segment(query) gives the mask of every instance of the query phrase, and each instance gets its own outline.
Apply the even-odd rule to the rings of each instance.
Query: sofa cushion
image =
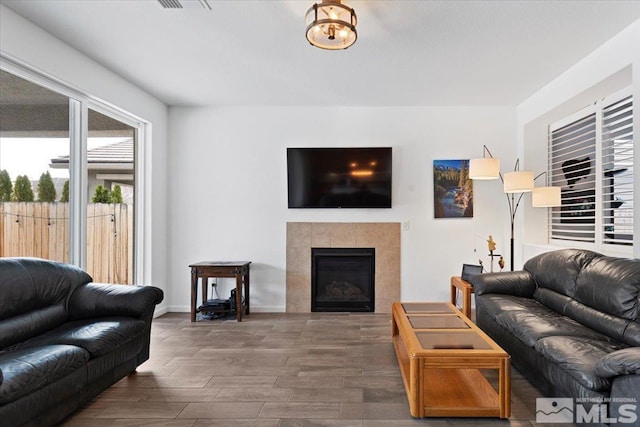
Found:
[[[630,345],[631,346],[640,347],[640,322],[629,322],[623,333],[623,337],[622,341]]]
[[[576,283],[578,276],[582,269],[594,259],[604,256],[595,252],[585,250],[569,249],[564,250],[554,251],[544,253],[529,259],[524,265],[524,270],[530,272],[537,286],[544,288],[548,288],[556,292],[570,297],[574,297],[576,289]]]
[[[567,316],[588,327],[604,334],[612,338],[616,341],[623,342],[632,346],[640,346],[640,334],[638,334],[638,323],[609,314],[587,306],[573,299],[566,307],[565,311]]]
[[[551,289],[542,287],[537,288],[534,294],[534,298],[552,310],[568,317],[592,329],[632,346],[640,346],[640,334],[638,334],[638,323],[620,316],[624,311],[621,302],[626,301],[625,305],[632,306],[637,305],[639,297],[634,294],[640,291],[640,280],[637,285],[633,285],[634,276],[640,275],[640,261],[602,257],[593,259],[578,276],[575,291],[575,298],[568,297]],[[615,278],[606,278],[605,270]],[[620,260],[623,265],[618,266]]]
[[[592,260],[580,273],[578,277],[575,298],[578,302],[606,313],[629,320],[637,321],[640,315],[640,260],[634,259],[607,257],[603,257]]]
[[[63,324],[68,318],[64,303],[60,303],[37,309],[8,318],[0,320],[0,350],[38,335]]]
[[[101,356],[114,350],[144,333],[147,324],[142,320],[122,317],[104,317],[106,318],[87,319],[70,322],[31,339],[8,348],[12,350],[31,348],[47,344],[63,344],[81,347],[89,352],[92,359]]]
[[[557,292],[548,288],[538,287],[533,295],[534,299],[550,309],[562,315],[566,315],[566,309],[567,305],[571,303],[574,299],[563,294]]]
[[[0,350],[38,335],[62,324],[67,320],[67,301],[72,291],[78,286],[91,281],[91,277],[87,273],[76,267],[71,265],[33,258],[0,258]]]
[[[562,370],[588,389],[596,391],[601,391],[608,390],[611,386],[611,382],[606,378],[599,376],[595,371],[596,365],[600,359],[608,353],[621,349],[623,345],[619,343],[607,342],[585,338],[579,338],[568,336],[552,336],[550,337],[542,338],[535,344],[535,349],[546,358],[552,361],[559,366]]]
[[[619,375],[640,374],[640,348],[636,347],[632,348],[628,348],[610,353],[602,357],[596,364],[595,371],[598,375],[607,378],[615,377]]]
[[[30,393],[10,402],[0,406],[0,425],[4,426],[43,427],[57,426],[61,419],[78,409],[82,399],[86,396],[85,388],[87,384],[87,369],[82,367],[59,379],[34,390]],[[97,424],[90,422],[92,427]]]
[[[61,303],[66,306],[67,299],[75,287],[92,281],[91,277],[84,271],[72,265],[33,258],[0,258],[0,319],[5,319],[24,313]]]
[[[40,347],[8,352],[0,352],[0,368],[3,373],[4,379],[0,385],[0,405],[11,402],[61,378],[85,366],[89,358],[89,353],[82,348],[66,345],[47,345]]]
[[[144,343],[144,336],[142,335],[135,339],[122,344],[113,351],[99,357],[91,359],[87,365],[87,376],[90,383],[101,383],[105,377],[110,378],[109,383],[114,383],[121,377],[135,370],[137,365],[137,357]],[[126,372],[119,372],[122,368]]]
[[[546,337],[555,336],[566,336],[587,338],[596,340],[607,341],[612,339],[579,323],[568,317],[561,315],[538,303],[538,305],[531,307],[530,311],[515,310],[503,312],[496,316],[496,322],[509,331],[530,347],[534,347],[538,340]]]
[[[526,298],[515,296],[499,294],[486,294],[476,298],[476,304],[477,310],[481,310],[486,315],[492,318],[494,318],[502,312],[511,311],[529,311],[540,305],[538,302],[530,298]]]

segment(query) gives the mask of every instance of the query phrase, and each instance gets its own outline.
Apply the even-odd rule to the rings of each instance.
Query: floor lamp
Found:
[[[530,191],[532,194],[532,207],[553,207],[561,205],[561,188],[549,186],[543,187],[535,187],[533,182],[547,172],[543,172],[534,177],[532,171],[519,171],[519,159],[516,160],[513,172],[507,172],[503,175],[500,171],[500,160],[494,157],[487,147],[483,144],[483,158],[471,159],[469,163],[469,178],[476,180],[491,180],[500,178],[503,184],[503,190],[506,196],[508,204],[510,217],[510,263],[511,271],[514,271],[514,223],[517,210],[524,195]],[[489,157],[485,157],[487,153]]]

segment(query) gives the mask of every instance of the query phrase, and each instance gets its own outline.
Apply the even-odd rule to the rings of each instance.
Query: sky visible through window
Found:
[[[48,171],[53,178],[69,178],[69,169],[57,169],[49,167],[52,159],[60,156],[69,155],[69,138],[0,138],[0,170],[6,169],[13,181],[20,175],[27,175],[31,181],[38,180],[42,174]],[[122,141],[122,137],[114,138],[89,138],[87,145],[89,150]]]

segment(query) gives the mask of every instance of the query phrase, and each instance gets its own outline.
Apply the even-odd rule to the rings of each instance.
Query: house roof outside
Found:
[[[127,139],[117,143],[101,146],[87,151],[87,157],[88,169],[114,169],[114,165],[118,169],[132,170],[134,162],[134,144],[132,139]],[[51,159],[50,168],[69,168],[69,155],[64,155]]]

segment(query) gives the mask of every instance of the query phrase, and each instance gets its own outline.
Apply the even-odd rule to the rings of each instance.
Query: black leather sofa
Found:
[[[150,329],[155,305],[163,300],[163,292],[156,287],[95,284],[87,273],[72,265],[31,258],[0,258],[0,425],[15,426],[49,426],[54,425],[123,377],[132,372],[149,357]]]
[[[591,421],[609,421],[623,425],[640,425],[640,358],[640,260],[609,257],[598,253],[584,250],[567,249],[545,253],[528,260],[521,271],[475,275],[470,279],[476,296],[476,324],[511,355],[513,365],[548,397],[571,397],[577,402],[602,402],[601,407],[608,410],[607,416],[592,417]]]

